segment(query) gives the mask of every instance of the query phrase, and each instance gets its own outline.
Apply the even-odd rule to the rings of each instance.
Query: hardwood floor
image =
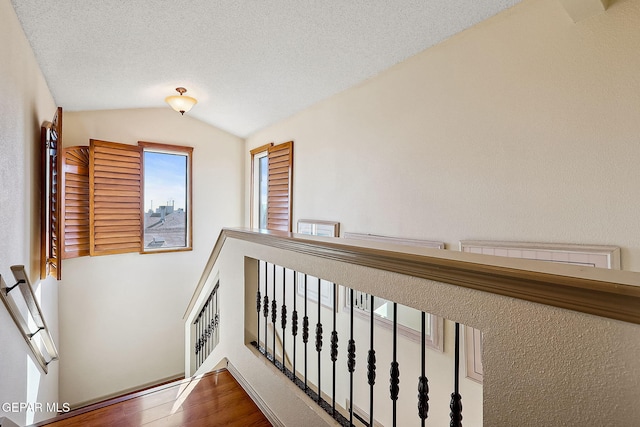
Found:
[[[134,398],[116,399],[114,404],[61,420],[54,419],[49,423],[39,423],[50,427],[100,427],[104,426],[123,427],[201,427],[232,426],[243,427],[251,426],[260,427],[271,427],[270,423],[229,372],[226,369],[207,374],[199,379],[186,380],[166,385],[137,394]]]

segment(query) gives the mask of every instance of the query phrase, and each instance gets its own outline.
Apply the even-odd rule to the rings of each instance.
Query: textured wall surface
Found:
[[[242,164],[243,148],[242,140],[187,116],[183,116],[168,108],[157,109],[117,110],[69,113],[65,117],[65,146],[88,145],[90,138],[132,144],[138,140],[193,146],[193,251],[142,255],[137,253],[71,259],[64,262],[63,281],[60,291],[61,371],[60,396],[73,405],[116,393],[183,373],[183,353],[182,316],[192,291],[221,227],[240,223],[242,214],[242,170],[237,166]]]
[[[640,152],[640,98],[640,53],[640,0],[615,1],[605,13],[574,23],[557,0],[537,0],[524,2],[392,68],[374,78],[250,136],[247,149],[267,143],[295,140],[293,219],[309,218],[340,221],[343,231],[369,233],[443,241],[455,250],[460,239],[482,239],[620,245],[623,269],[640,271],[640,223],[637,219],[640,197],[637,169]],[[245,189],[249,191],[249,175],[247,171]]]
[[[0,99],[0,274],[9,286],[15,283],[9,267],[16,264],[25,265],[32,283],[36,289],[45,319],[56,341],[58,333],[58,284],[51,280],[39,282],[39,196],[36,179],[40,126],[43,121],[52,119],[56,106],[9,0],[0,0]],[[33,360],[29,349],[3,304],[0,304],[0,402],[58,403],[58,362],[49,365],[49,373],[45,376],[37,363]],[[42,412],[23,412],[5,414],[0,407],[0,413],[19,424],[31,423],[52,415]]]

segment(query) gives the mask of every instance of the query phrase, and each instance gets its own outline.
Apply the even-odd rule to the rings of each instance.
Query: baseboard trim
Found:
[[[191,378],[185,379],[184,374],[179,374],[157,381],[141,385],[140,386],[88,401],[72,406],[70,412],[64,413],[52,418],[47,419],[31,425],[30,427],[39,427],[99,409],[118,403],[122,402],[151,393],[155,392],[187,382],[191,381]]]
[[[269,421],[275,427],[286,427],[264,401],[250,384],[242,375],[231,363],[227,361],[227,369],[231,374],[247,393]]]
[[[78,404],[71,405],[71,410],[74,411],[80,410],[107,401],[112,401],[115,399],[124,398],[124,400],[129,400],[126,398],[132,398],[138,395],[153,391],[158,391],[154,389],[162,389],[163,386],[173,383],[177,381],[185,380],[185,376],[182,372],[181,374],[176,374],[162,379],[126,389],[108,395],[78,403]]]

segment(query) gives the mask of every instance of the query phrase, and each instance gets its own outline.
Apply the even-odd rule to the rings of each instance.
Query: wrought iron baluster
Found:
[[[298,320],[297,303],[296,305],[297,297],[297,278],[298,272],[294,271],[293,281],[294,289],[293,294],[294,296],[293,301],[292,324],[291,328],[293,337],[293,372],[292,379],[295,383],[297,378],[296,363],[296,348],[298,328]]]
[[[203,345],[204,345],[203,334],[203,328],[202,313],[200,313],[198,324],[198,341],[199,349],[198,365],[199,367],[202,363]]]
[[[202,331],[203,339],[203,340],[202,363],[206,359],[207,343],[207,325],[208,327],[207,318],[207,313],[206,308],[207,308],[206,304],[203,308],[203,317],[202,321],[203,333]]]
[[[286,296],[286,271],[285,267],[282,267],[283,279],[282,284],[283,300],[281,310],[281,317],[282,339],[282,352],[283,350],[282,359],[282,372],[285,372],[285,358],[286,348],[285,346],[287,317]]]
[[[199,315],[195,323],[195,352],[196,358],[195,356],[196,370],[200,365],[200,315]]]
[[[215,317],[216,337],[216,343],[220,342],[219,341],[219,330],[220,322],[219,301],[218,294],[216,291],[215,300]]]
[[[209,310],[210,306],[209,307],[210,296],[204,307],[205,316],[204,319],[204,333],[205,345],[203,357],[204,358],[206,359],[206,357],[209,351],[209,346],[210,330],[209,326],[210,314]]]
[[[198,323],[198,340],[199,348],[198,367],[202,364],[203,358],[204,346],[203,329],[204,331],[203,322],[203,318],[202,320],[203,315],[202,311],[200,312]]]
[[[201,364],[203,363],[205,359],[206,347],[206,312],[203,307],[202,313],[201,324],[201,334],[202,338],[201,351]]]
[[[210,316],[211,318],[210,308],[211,294],[206,302],[205,309],[206,316],[205,321],[205,353],[203,356],[206,360],[206,358],[210,352],[211,331],[210,326]]]
[[[263,304],[263,315],[265,319],[265,331],[264,352],[265,355],[268,359],[268,324],[269,308],[268,285],[268,265],[269,264],[265,263],[265,294]]]
[[[273,295],[271,309],[271,318],[273,329],[273,345],[272,349],[273,353],[273,363],[276,364],[276,327],[277,313],[276,290],[276,266],[274,263],[273,268],[273,282],[272,280],[273,288]]]
[[[260,271],[262,266],[262,262],[260,260],[258,263],[258,280],[256,298],[257,321],[257,339],[258,349],[260,346],[260,322],[261,306],[262,298],[260,290]],[[266,260],[265,262],[265,269],[266,267]]]
[[[316,326],[316,342],[315,340],[316,351],[318,354],[318,402],[322,401],[321,400],[321,353],[323,342],[322,343],[323,326],[321,322],[321,280],[322,279],[318,278],[318,296],[317,300],[318,314],[318,322]]]
[[[212,349],[213,337],[213,314],[212,312],[213,306],[212,302],[213,298],[213,294],[211,294],[208,303],[207,311],[208,313],[208,341],[207,356],[211,353]]]
[[[304,306],[303,329],[304,357],[304,386],[305,392],[308,388],[307,381],[307,354],[308,356],[307,347],[309,335],[309,320],[307,314],[307,302],[308,298],[307,291],[307,274],[304,274]]]
[[[392,401],[393,412],[392,414],[393,426],[396,427],[397,419],[397,401],[399,393],[399,378],[400,374],[399,369],[399,365],[397,361],[397,303],[393,302],[393,309],[394,310],[393,317],[393,359],[390,370],[390,397]]]
[[[425,427],[425,422],[428,415],[429,406],[428,402],[429,398],[428,395],[429,389],[428,384],[428,380],[425,374],[426,354],[425,356],[426,334],[426,315],[424,311],[421,314],[421,375],[418,381],[418,414],[421,421],[421,427]]]
[[[367,372],[368,383],[370,387],[370,398],[369,425],[374,426],[374,389],[376,374],[376,359],[374,347],[374,296],[370,294],[370,304],[371,308],[370,313],[370,348],[368,354],[368,374]]]
[[[216,340],[217,334],[218,319],[217,304],[217,288],[215,288],[212,297],[212,346],[211,351],[214,350],[217,343],[217,338]]]
[[[204,360],[204,347],[206,342],[205,339],[204,317],[204,312],[201,313],[200,324],[200,366],[203,362]]]
[[[331,359],[333,366],[332,377],[333,375],[332,388],[332,414],[335,415],[336,384],[336,363],[338,355],[338,334],[336,328],[336,312],[337,307],[333,307],[333,330],[331,336]],[[332,302],[334,305],[336,304],[337,286],[334,282],[333,285],[333,289]]]
[[[350,338],[348,344],[348,350],[347,365],[349,373],[350,378],[349,395],[350,409],[349,407],[350,419],[350,425],[353,426],[353,373],[355,370],[356,362],[355,358],[356,348],[355,342],[353,338],[354,330],[353,324],[354,302],[354,293],[353,289],[350,289]]]
[[[450,423],[450,427],[462,427],[462,398],[459,392],[459,362],[460,350],[459,346],[460,342],[460,326],[457,321],[455,324],[455,351],[454,374],[454,392],[451,396],[450,409],[451,409],[450,416],[451,420]]]

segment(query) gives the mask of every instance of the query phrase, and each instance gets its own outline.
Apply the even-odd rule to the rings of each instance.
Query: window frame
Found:
[[[260,201],[259,192],[260,174],[255,172],[259,167],[259,160],[268,156],[269,149],[275,145],[272,142],[250,150],[251,158],[251,177],[250,200],[250,228],[259,228],[260,224],[259,216],[260,214]]]
[[[144,141],[139,141],[137,145],[95,140],[90,140],[88,145],[62,147],[62,108],[58,107],[52,122],[44,122],[41,127],[40,144],[39,186],[40,196],[40,276],[42,280],[50,275],[61,281],[62,260],[83,256],[97,256],[121,253],[138,253],[142,254],[187,251],[193,250],[193,147]],[[187,243],[185,247],[160,248],[149,250],[144,249],[144,176],[143,163],[141,159],[139,177],[141,187],[140,226],[139,232],[141,244],[134,250],[116,250],[96,251],[94,246],[95,232],[95,225],[92,219],[95,213],[92,207],[94,201],[95,173],[93,142],[118,146],[136,147],[143,155],[145,150],[171,154],[185,155],[187,159],[186,194],[187,228],[186,235]],[[74,184],[69,199],[74,201],[72,217],[67,218],[67,173],[85,176],[87,181],[85,189]],[[77,204],[80,199],[86,202],[86,223],[89,229],[85,231],[78,229],[79,214],[83,212],[82,206]],[[68,238],[75,249],[69,253],[66,249]],[[67,155],[71,156],[72,164],[66,164]],[[86,165],[78,163],[82,159],[86,160]]]
[[[140,254],[146,254],[176,252],[193,251],[193,218],[192,181],[193,169],[192,165],[193,159],[193,147],[144,141],[138,141],[138,145],[142,150],[142,166],[141,171],[142,193],[141,226],[141,241]],[[186,188],[186,226],[187,224],[186,237],[187,241],[185,247],[154,248],[154,249],[145,248],[144,241],[144,216],[145,212],[144,207],[145,195],[144,191],[145,187],[145,171],[144,154],[146,151],[167,154],[174,154],[183,155],[187,157]]]

